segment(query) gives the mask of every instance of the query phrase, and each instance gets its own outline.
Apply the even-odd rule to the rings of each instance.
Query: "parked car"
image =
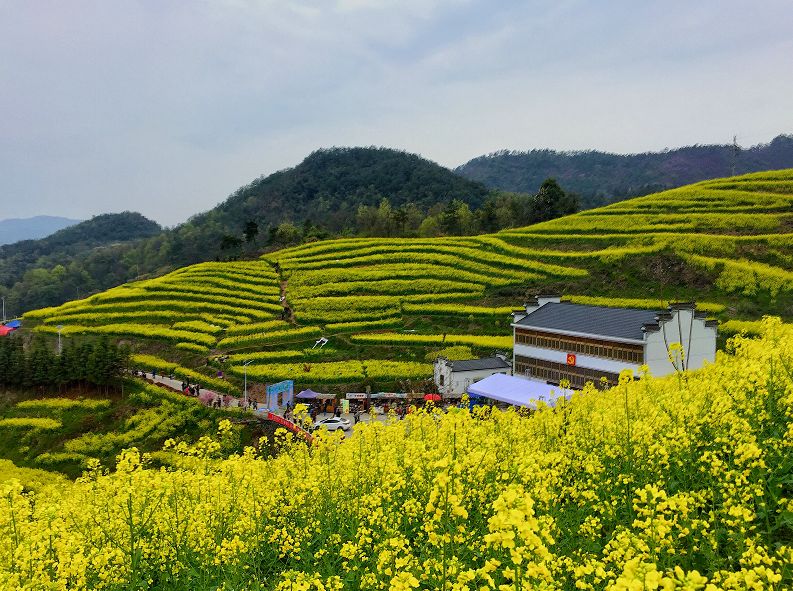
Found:
[[[328,431],[334,431],[340,429],[347,431],[352,427],[351,423],[347,418],[331,417],[315,422],[313,429],[315,430],[324,427],[328,429]]]

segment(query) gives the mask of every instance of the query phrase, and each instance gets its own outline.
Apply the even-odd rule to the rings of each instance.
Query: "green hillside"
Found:
[[[9,473],[9,467],[17,466],[29,470],[47,470],[44,474],[63,473],[73,478],[81,475],[91,460],[98,460],[107,467],[113,466],[117,455],[123,450],[134,446],[141,451],[155,453],[161,450],[165,441],[172,438],[178,441],[195,442],[202,436],[216,432],[220,421],[231,418],[235,423],[233,437],[228,438],[226,453],[240,453],[243,446],[258,442],[259,437],[272,434],[273,429],[266,423],[241,420],[239,409],[211,409],[197,400],[139,380],[128,379],[120,391],[102,392],[92,389],[63,391],[58,397],[40,397],[40,393],[20,391],[0,393],[0,472],[0,482],[15,475]]]
[[[600,206],[622,199],[725,176],[793,167],[793,134],[774,137],[769,143],[736,149],[732,144],[716,145],[696,145],[655,152],[632,154],[617,154],[591,150],[564,152],[538,148],[527,152],[501,151],[475,158],[455,169],[462,176],[482,183],[492,189],[533,193],[547,177],[553,177],[568,190],[579,194],[583,210]]]
[[[38,240],[26,240],[0,246],[0,295],[4,295],[9,313],[17,314],[35,307],[55,305],[75,297],[122,283],[130,278],[126,268],[131,263],[119,255],[139,241],[154,237],[162,232],[162,227],[138,213],[126,211],[114,214],[103,214],[70,226]]]
[[[66,338],[111,334],[133,344],[140,366],[213,376],[221,368],[231,380],[217,385],[231,391],[238,387],[242,361],[249,359],[248,378],[269,382],[292,377],[299,387],[335,388],[420,389],[431,372],[429,361],[436,351],[450,347],[468,347],[474,355],[510,348],[509,310],[521,304],[529,293],[559,291],[576,301],[658,308],[673,300],[692,300],[724,322],[723,332],[748,328],[765,313],[793,319],[793,169],[708,181],[623,202],[532,226],[483,236],[428,239],[345,239],[317,242],[271,253],[255,261],[197,264],[155,279],[127,284],[93,297],[26,314],[26,324],[39,334],[54,335],[59,324]],[[324,349],[311,349],[320,335],[330,338]]]
[[[428,214],[439,215],[447,206],[464,204],[467,215],[485,203],[491,206],[521,203],[529,196],[508,195],[493,201],[501,195],[415,154],[383,147],[318,149],[297,165],[254,180],[237,190],[213,209],[193,216],[184,223],[166,230],[139,215],[129,213],[98,216],[40,241],[28,241],[0,247],[0,291],[11,314],[20,314],[40,307],[57,305],[131,281],[157,276],[186,265],[215,260],[233,260],[255,256],[266,248],[295,244],[309,238],[360,232],[362,226],[375,230],[367,221],[372,217],[387,217],[381,236],[415,231]],[[384,198],[391,202],[387,211],[377,211]],[[488,210],[491,225],[498,221],[495,211]],[[359,220],[360,208],[373,210]]]
[[[42,215],[28,218],[13,218],[0,220],[0,246],[14,243],[25,240],[35,240],[43,238],[70,226],[80,223],[80,220],[71,219],[57,216],[46,216]]]

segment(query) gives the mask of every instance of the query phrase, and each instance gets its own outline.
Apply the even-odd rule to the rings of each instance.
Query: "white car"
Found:
[[[335,431],[339,429],[346,431],[351,428],[351,424],[348,419],[337,417],[331,417],[316,422],[314,426],[315,430],[325,427],[329,431]]]

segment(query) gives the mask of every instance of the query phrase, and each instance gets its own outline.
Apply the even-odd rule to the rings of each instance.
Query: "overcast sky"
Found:
[[[318,0],[67,0],[0,0],[0,219],[45,214],[82,218],[109,211],[135,210],[169,226],[209,208],[252,179],[296,164],[316,147],[378,145],[406,149],[450,167],[497,149],[601,149],[617,152],[637,152],[698,143],[728,143],[734,133],[746,147],[793,130],[793,4],[789,1],[636,1]]]

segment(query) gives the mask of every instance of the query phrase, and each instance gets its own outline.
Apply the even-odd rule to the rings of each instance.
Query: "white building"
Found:
[[[505,357],[498,355],[492,357],[477,359],[452,361],[440,356],[436,359],[434,369],[434,381],[440,394],[445,397],[461,397],[471,384],[494,374],[499,373],[510,375],[512,371],[512,365]]]
[[[630,368],[638,377],[641,365],[647,365],[651,374],[659,378],[681,369],[698,369],[706,362],[715,360],[717,321],[706,320],[706,314],[696,311],[694,302],[673,304],[663,311],[582,305],[565,302],[554,296],[540,296],[526,304],[525,309],[513,313],[514,347],[514,375],[522,375],[556,384],[567,379],[573,388],[582,388],[587,381],[598,384],[603,377],[612,385],[617,383],[620,372]],[[671,361],[668,352],[674,342],[682,346],[682,355],[676,354]]]

